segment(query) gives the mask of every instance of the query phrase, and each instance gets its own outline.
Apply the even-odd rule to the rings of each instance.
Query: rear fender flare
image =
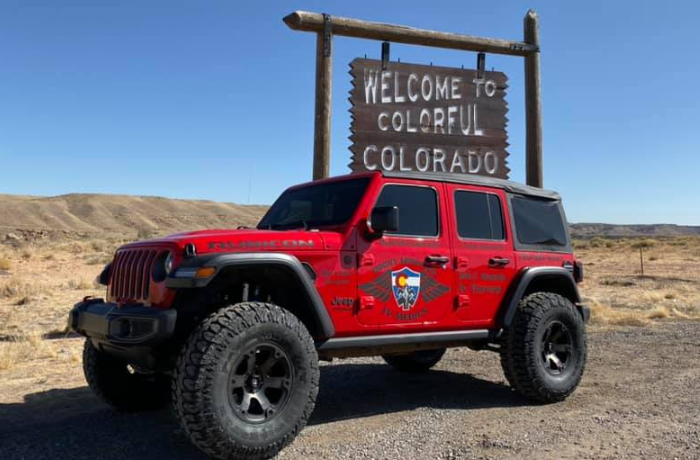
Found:
[[[558,291],[565,291],[562,294],[574,303],[581,314],[586,320],[586,314],[582,306],[580,305],[582,300],[577,286],[571,273],[567,269],[559,267],[533,267],[524,269],[520,273],[514,280],[503,301],[499,310],[498,323],[502,328],[508,327],[512,322],[520,302],[527,293],[529,288],[533,282],[546,280],[552,283],[558,283],[559,287]]]

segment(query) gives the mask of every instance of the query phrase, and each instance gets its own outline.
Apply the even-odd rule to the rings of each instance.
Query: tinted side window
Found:
[[[511,201],[516,233],[518,241],[523,244],[536,245],[543,245],[566,246],[568,239],[564,220],[560,211],[559,203],[555,201],[521,197],[514,197]]]
[[[458,235],[463,238],[478,239],[504,240],[504,233],[502,211],[500,200],[496,195],[478,192],[457,191],[455,194],[455,206],[456,210]]]
[[[399,185],[388,185],[383,188],[377,201],[375,207],[394,206],[399,207],[399,229],[396,233],[401,235],[422,236],[438,236],[438,222],[437,195],[435,190],[431,188]]]

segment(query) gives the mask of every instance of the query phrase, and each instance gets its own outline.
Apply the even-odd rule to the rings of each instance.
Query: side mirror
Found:
[[[394,232],[399,230],[399,208],[396,206],[387,206],[385,207],[377,207],[372,210],[368,224],[369,227],[372,232],[380,236],[386,232]]]

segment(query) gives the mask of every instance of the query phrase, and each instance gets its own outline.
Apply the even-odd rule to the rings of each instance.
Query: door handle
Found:
[[[430,255],[425,258],[425,263],[428,265],[439,265],[443,266],[447,264],[450,260],[449,257],[437,255]]]
[[[497,257],[494,257],[489,259],[489,266],[494,267],[499,267],[508,265],[510,263],[510,259]]]

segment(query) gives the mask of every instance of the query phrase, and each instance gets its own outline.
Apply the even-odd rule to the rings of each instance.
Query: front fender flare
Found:
[[[166,279],[166,287],[176,289],[199,288],[207,286],[226,268],[233,267],[241,268],[255,266],[273,266],[282,267],[290,271],[300,284],[307,297],[308,302],[313,311],[315,319],[320,330],[326,338],[332,337],[335,333],[334,325],[309,273],[297,258],[288,254],[280,253],[244,253],[240,254],[221,254],[205,255],[190,259],[186,259],[171,276]],[[196,270],[204,267],[212,267],[216,269],[214,275],[208,278],[194,278]]]
[[[503,301],[499,310],[498,323],[502,328],[508,327],[512,322],[520,302],[527,291],[531,283],[537,279],[548,278],[554,281],[565,283],[564,285],[571,294],[567,297],[574,303],[585,320],[588,312],[580,305],[582,300],[577,286],[572,274],[566,269],[562,267],[534,267],[524,269],[520,272],[519,276],[515,278]]]

